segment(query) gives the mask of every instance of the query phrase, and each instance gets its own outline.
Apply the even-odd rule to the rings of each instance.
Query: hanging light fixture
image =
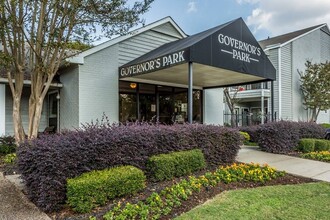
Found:
[[[130,83],[130,88],[135,89],[137,87],[137,83]]]

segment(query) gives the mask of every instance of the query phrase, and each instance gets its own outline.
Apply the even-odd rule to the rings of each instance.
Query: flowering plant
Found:
[[[222,166],[213,172],[208,172],[198,177],[191,176],[174,184],[170,187],[167,187],[159,193],[154,193],[143,202],[141,201],[135,205],[128,203],[122,207],[119,203],[102,217],[107,220],[120,219],[159,219],[162,215],[166,215],[170,213],[173,207],[177,207],[181,205],[181,202],[187,200],[194,193],[199,192],[204,187],[216,187],[221,182],[228,183],[242,181],[264,182],[284,175],[284,172],[279,172],[267,165],[261,166],[258,164],[253,163],[249,164],[237,164],[235,163],[229,166]]]

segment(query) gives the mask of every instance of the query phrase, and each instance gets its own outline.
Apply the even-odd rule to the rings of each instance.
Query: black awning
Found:
[[[244,22],[242,18],[240,18],[208,30],[171,43],[166,44],[120,67],[119,68],[119,78],[122,79],[129,77],[135,77],[141,79],[145,78],[149,80],[158,79],[162,79],[171,82],[177,82],[178,78],[174,76],[180,74],[180,70],[187,74],[186,68],[177,68],[174,66],[182,66],[183,63],[193,62],[198,64],[199,68],[194,69],[194,77],[200,81],[205,79],[205,82],[200,82],[200,86],[205,87],[221,86],[263,81],[276,80],[276,71],[257,41]],[[164,73],[169,70],[170,75],[174,77],[172,80],[167,77],[158,76]],[[225,76],[227,79],[222,82],[220,79]],[[232,80],[228,79],[233,74]]]

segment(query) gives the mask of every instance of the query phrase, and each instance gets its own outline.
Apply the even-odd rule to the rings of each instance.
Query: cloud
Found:
[[[245,3],[250,4],[255,4],[261,1],[259,0],[236,0],[237,3],[241,5]]]
[[[189,13],[196,12],[197,11],[196,2],[192,1],[188,3],[188,7],[187,12]]]
[[[311,1],[293,0],[278,0],[274,1],[264,0],[237,0],[237,2],[243,2],[251,4],[255,4],[255,7],[247,18],[246,20],[248,25],[252,30],[255,34],[262,31],[267,31],[274,36],[305,28],[316,25],[326,23],[330,24],[330,0],[315,0]],[[254,3],[259,2],[256,4]]]

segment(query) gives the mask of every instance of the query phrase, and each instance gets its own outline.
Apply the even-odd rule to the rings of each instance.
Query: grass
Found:
[[[330,184],[322,182],[297,185],[292,185],[270,186],[251,189],[228,191],[221,194],[177,218],[175,220],[208,219],[245,219],[300,219],[330,219],[329,206],[330,208]]]

